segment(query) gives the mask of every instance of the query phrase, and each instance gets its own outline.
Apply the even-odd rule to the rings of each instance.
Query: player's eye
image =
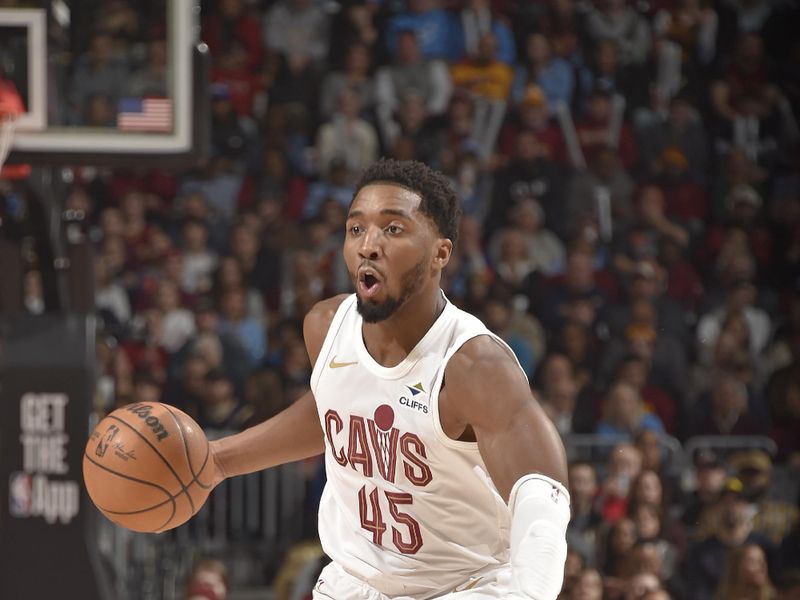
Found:
[[[357,225],[351,225],[349,229],[349,233],[354,236],[359,235],[363,232],[363,228],[361,226]]]
[[[389,234],[394,235],[398,234],[402,232],[402,228],[397,225],[389,225],[386,229],[386,230]]]

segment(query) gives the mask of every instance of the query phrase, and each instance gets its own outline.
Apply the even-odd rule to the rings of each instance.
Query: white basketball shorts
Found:
[[[379,592],[362,581],[346,572],[342,567],[335,563],[331,563],[323,569],[313,590],[313,600],[421,600],[423,596],[401,596],[389,597]],[[510,565],[504,565],[500,567],[493,567],[475,575],[454,589],[435,596],[425,598],[445,598],[449,600],[496,600],[506,598],[508,591],[508,583],[510,579]]]

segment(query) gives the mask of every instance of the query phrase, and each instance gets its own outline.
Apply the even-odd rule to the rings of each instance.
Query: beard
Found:
[[[408,299],[412,294],[419,290],[422,286],[425,270],[426,261],[423,259],[413,267],[401,276],[401,290],[398,296],[387,295],[386,299],[381,302],[365,301],[357,294],[357,309],[365,323],[377,323],[385,320],[392,316]]]

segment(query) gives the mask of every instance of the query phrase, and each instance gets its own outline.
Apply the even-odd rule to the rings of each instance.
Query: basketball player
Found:
[[[344,257],[357,293],[320,301],[305,318],[304,336],[313,367],[311,391],[279,415],[244,432],[212,443],[216,480],[325,453],[327,481],[319,509],[319,534],[324,550],[334,561],[324,569],[313,592],[314,599],[356,600],[452,598],[478,599],[501,598],[554,600],[560,591],[566,554],[565,534],[570,514],[565,453],[558,434],[532,396],[525,376],[510,349],[477,319],[450,304],[440,288],[441,274],[451,257],[457,236],[458,201],[445,177],[420,163],[382,160],[364,172],[347,217]]]

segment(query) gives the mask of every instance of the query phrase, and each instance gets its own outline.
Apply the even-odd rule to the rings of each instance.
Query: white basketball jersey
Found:
[[[466,341],[481,334],[496,337],[477,319],[448,302],[437,320],[407,357],[395,367],[383,367],[372,358],[363,343],[362,324],[354,294],[343,301],[333,319],[312,374],[311,383],[325,437],[327,482],[322,496],[319,513],[319,534],[325,552],[345,570],[385,595],[426,599],[449,591],[480,569],[508,562],[510,511],[491,481],[475,443],[454,441],[446,436],[439,421],[438,398],[447,362]]]

